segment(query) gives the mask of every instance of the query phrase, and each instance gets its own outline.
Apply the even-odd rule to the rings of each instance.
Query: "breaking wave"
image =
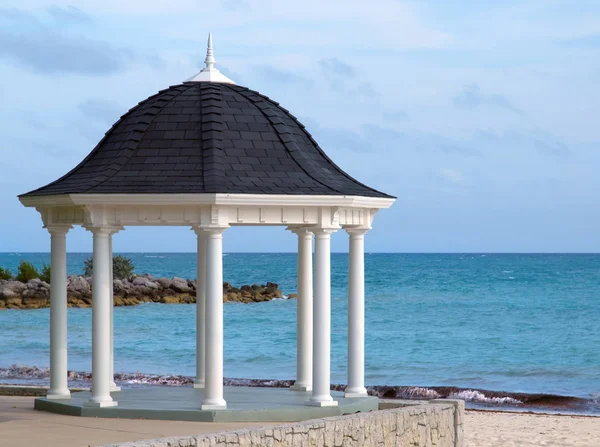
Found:
[[[466,390],[464,391],[460,391],[456,393],[450,394],[448,397],[452,399],[459,399],[468,402],[486,403],[491,404],[509,405],[522,404],[523,402],[519,400],[509,397],[488,397],[484,394],[478,391],[470,390]]]

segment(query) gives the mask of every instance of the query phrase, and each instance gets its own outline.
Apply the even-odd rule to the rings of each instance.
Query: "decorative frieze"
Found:
[[[330,206],[300,206],[296,205],[284,206],[243,206],[206,204],[202,205],[170,205],[166,204],[122,205],[91,204],[37,208],[45,225],[127,226],[190,226],[223,227],[245,225],[291,225],[314,226],[320,228],[338,229],[342,226],[347,227],[370,228],[373,214],[373,209]]]

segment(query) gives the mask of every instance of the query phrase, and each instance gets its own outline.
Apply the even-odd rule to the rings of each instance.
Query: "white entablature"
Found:
[[[150,226],[154,225],[220,227],[247,225],[264,225],[307,226],[323,228],[337,228],[348,226],[370,229],[375,213],[381,208],[388,208],[394,201],[389,199],[342,196],[280,196],[215,194],[147,195],[90,195],[74,194],[61,196],[21,197],[24,206],[35,207],[41,214],[45,225],[128,226]]]

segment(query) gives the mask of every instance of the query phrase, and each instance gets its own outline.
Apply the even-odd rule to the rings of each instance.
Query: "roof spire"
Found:
[[[214,69],[215,60],[213,52],[212,41],[212,35],[209,31],[207,47],[206,59],[205,57],[206,70],[211,71]]]
[[[207,50],[205,60],[205,67],[198,73],[194,76],[186,80],[186,82],[216,82],[234,84],[236,84],[224,75],[217,69],[214,66],[216,61],[214,57],[212,41],[212,35],[209,31],[207,46]]]

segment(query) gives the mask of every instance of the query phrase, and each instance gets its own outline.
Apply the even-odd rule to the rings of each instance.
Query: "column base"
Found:
[[[227,409],[227,405],[225,399],[220,402],[201,403],[201,410],[223,410]]]
[[[84,403],[85,408],[86,407],[102,408],[109,407],[113,407],[118,406],[118,402],[113,400],[104,401],[98,402],[90,400],[89,400]]]
[[[46,396],[46,399],[51,400],[55,400],[70,399],[71,395],[69,390],[59,391],[54,391],[50,390]]]
[[[306,407],[307,406],[322,407],[334,407],[338,406],[338,402],[334,400],[316,401],[309,400],[305,402]]]
[[[116,384],[114,385],[111,384],[109,390],[109,392],[119,392],[121,391],[121,387],[117,386]]]
[[[347,398],[355,398],[364,397],[368,396],[368,393],[365,387],[359,387],[357,388],[347,388],[344,392],[344,397]]]
[[[289,389],[292,391],[298,391],[303,392],[312,391],[312,385],[304,384],[300,384],[296,383],[289,387]]]
[[[202,380],[195,379],[193,383],[193,388],[198,389],[204,389],[205,387],[205,382],[206,381]]]

